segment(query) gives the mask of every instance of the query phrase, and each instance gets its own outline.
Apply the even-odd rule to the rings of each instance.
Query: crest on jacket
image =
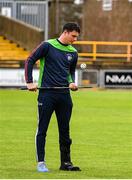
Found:
[[[73,57],[72,56],[71,54],[66,54],[67,56],[68,61],[71,61]]]

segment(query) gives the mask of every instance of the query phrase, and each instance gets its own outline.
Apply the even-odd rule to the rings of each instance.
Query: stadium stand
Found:
[[[28,57],[29,53],[30,52],[26,50],[15,43],[14,43],[11,41],[7,39],[3,36],[0,36],[0,67],[22,67],[24,64],[25,59]]]

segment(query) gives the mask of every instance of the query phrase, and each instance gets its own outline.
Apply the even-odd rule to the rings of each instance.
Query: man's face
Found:
[[[80,34],[76,31],[75,31],[67,32],[69,31],[64,31],[65,35],[65,39],[67,43],[67,44],[71,44],[75,41],[76,41],[79,35]]]

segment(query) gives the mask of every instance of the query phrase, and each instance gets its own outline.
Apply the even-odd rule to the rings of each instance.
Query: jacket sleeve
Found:
[[[75,82],[75,71],[77,63],[78,57],[77,51],[75,54],[74,60],[71,65],[70,68],[69,82],[70,83]]]
[[[48,42],[43,42],[35,48],[25,62],[25,77],[26,83],[32,83],[33,81],[32,73],[34,64],[37,63],[35,62],[41,58],[46,56],[48,52],[49,44]]]

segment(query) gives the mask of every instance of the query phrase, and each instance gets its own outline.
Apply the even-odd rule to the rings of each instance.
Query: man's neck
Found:
[[[61,41],[60,40],[58,37],[57,41],[64,46],[68,46],[68,44],[64,43]]]
[[[64,37],[63,36],[62,34],[58,39],[60,42],[61,43],[65,45],[69,45],[68,44]]]

